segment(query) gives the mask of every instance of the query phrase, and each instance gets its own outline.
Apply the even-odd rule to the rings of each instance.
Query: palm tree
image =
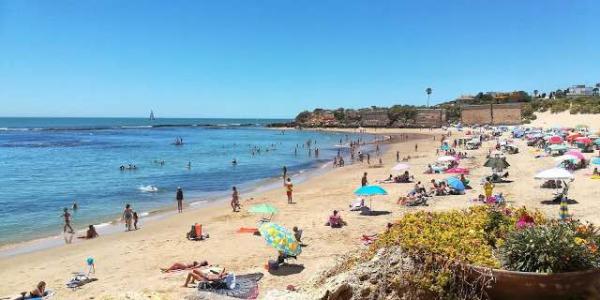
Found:
[[[429,107],[430,97],[430,96],[432,92],[432,88],[427,87],[425,91],[427,95],[427,107]]]
[[[538,96],[539,91],[538,91],[536,88],[533,92],[535,98],[539,97]]]

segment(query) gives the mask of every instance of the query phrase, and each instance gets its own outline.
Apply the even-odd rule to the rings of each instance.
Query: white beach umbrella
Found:
[[[410,167],[410,165],[403,163],[399,163],[390,170],[395,171],[401,171],[408,170]]]
[[[545,180],[573,180],[574,176],[568,171],[564,169],[560,168],[553,168],[541,172],[535,175],[534,179]]]
[[[569,160],[579,161],[580,159],[576,156],[570,154],[566,154],[555,158],[554,160],[557,162],[561,162]]]
[[[456,159],[455,157],[451,156],[442,156],[437,158],[437,161],[442,162],[455,161]]]

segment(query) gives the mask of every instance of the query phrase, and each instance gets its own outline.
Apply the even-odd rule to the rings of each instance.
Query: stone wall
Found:
[[[441,127],[446,124],[446,111],[443,109],[418,109],[417,114],[415,118],[415,127]]]
[[[505,104],[470,105],[462,107],[461,116],[461,123],[468,125],[472,125],[476,124],[481,125],[487,124],[496,125],[514,125],[521,124],[521,103],[507,103]]]

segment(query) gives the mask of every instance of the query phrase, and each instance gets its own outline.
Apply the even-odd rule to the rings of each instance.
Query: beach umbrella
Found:
[[[600,138],[599,138],[595,140],[594,144],[599,145],[600,145]]]
[[[563,141],[562,137],[555,135],[553,136],[552,136],[547,139],[548,143],[553,144],[559,144],[563,143]]]
[[[401,171],[408,170],[410,167],[410,165],[403,163],[399,163],[390,170],[395,171]]]
[[[449,177],[445,179],[447,180],[446,181],[448,185],[448,186],[458,191],[464,191],[465,189],[465,187],[462,181],[459,179],[455,177]]]
[[[578,161],[581,159],[576,156],[569,154],[564,154],[564,155],[556,157],[554,160],[558,162],[563,162],[568,160],[569,161]]]
[[[548,149],[551,151],[564,151],[568,150],[568,147],[566,145],[562,144],[558,144],[556,145],[552,145],[548,146]]]
[[[583,136],[580,133],[576,132],[577,133],[573,133],[568,136],[567,139],[569,142],[573,142],[576,138]]]
[[[590,138],[586,137],[579,137],[575,139],[575,142],[578,143],[582,144],[587,145],[592,143],[592,140]]]
[[[387,191],[381,187],[376,185],[367,185],[369,186],[364,186],[354,191],[354,194],[358,196],[365,196],[369,197],[370,202],[370,206],[372,209],[372,196],[379,195],[387,195]]]
[[[579,159],[580,160],[585,160],[585,156],[580,152],[578,151],[570,150],[565,153],[565,155],[570,155],[575,157]]]
[[[568,171],[564,169],[560,168],[553,168],[540,172],[534,176],[535,179],[542,180],[570,180],[574,179],[574,176]]]
[[[584,124],[579,124],[574,128],[579,129],[589,128],[588,127],[588,126]]]
[[[507,162],[505,157],[491,157],[485,162],[484,166],[487,167],[494,169],[499,170],[505,169],[511,165]]]
[[[452,174],[469,174],[469,170],[465,168],[457,167],[456,168],[452,168],[445,171],[445,173]]]
[[[270,246],[283,253],[292,256],[298,256],[301,252],[301,247],[299,243],[296,239],[293,233],[289,231],[285,228],[277,224],[270,222],[268,222],[261,225],[258,229],[261,235]]]
[[[251,213],[255,213],[272,214],[276,214],[278,211],[278,209],[270,204],[266,203],[262,203],[264,204],[257,204],[250,207],[248,211]]]
[[[591,162],[592,164],[596,165],[600,165],[600,157],[596,157],[592,159]]]
[[[455,161],[456,159],[455,157],[451,156],[442,156],[437,158],[437,161],[442,162]]]
[[[444,144],[439,148],[444,151],[449,151],[451,149],[449,145],[448,144]]]

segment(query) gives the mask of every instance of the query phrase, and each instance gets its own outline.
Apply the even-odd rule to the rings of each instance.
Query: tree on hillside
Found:
[[[334,109],[333,114],[336,120],[341,122],[345,120],[345,115],[344,108],[339,108],[335,110]]]
[[[594,89],[593,87],[593,91],[592,89],[594,95],[596,96],[600,95],[600,87],[595,87]],[[599,83],[598,85],[600,85]]]
[[[428,87],[425,91],[427,95],[427,107],[429,107],[430,97],[430,96],[432,92],[432,88]]]
[[[535,98],[538,98],[538,93],[540,92],[536,89],[534,89],[533,93]]]

